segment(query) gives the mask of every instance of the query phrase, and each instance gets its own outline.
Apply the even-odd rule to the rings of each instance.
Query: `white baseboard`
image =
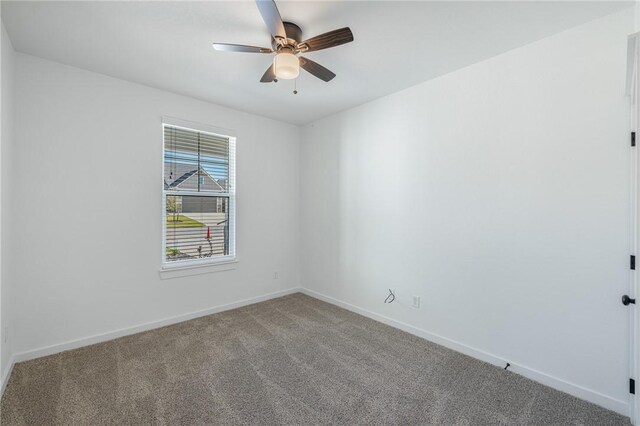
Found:
[[[308,289],[302,288],[299,292],[324,301],[404,331],[453,350],[496,366],[504,367],[507,361],[494,355],[433,333],[353,305]],[[603,394],[581,386],[516,363],[509,359],[510,366],[509,370],[542,384],[616,412],[624,416],[629,416],[629,406],[628,402],[615,399]]]
[[[170,325],[213,314],[260,302],[302,291],[299,287],[285,290],[279,291],[243,300],[202,310],[167,318],[117,330],[61,343],[15,354],[12,361],[15,363],[42,357],[98,343],[115,339],[121,337]]]
[[[12,372],[15,362],[15,357],[12,356],[11,358],[7,369],[3,374],[1,378],[0,385],[0,399],[4,393],[5,390]]]

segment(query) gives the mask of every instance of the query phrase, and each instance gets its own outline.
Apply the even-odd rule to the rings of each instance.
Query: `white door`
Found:
[[[629,303],[639,296],[637,271],[640,267],[640,258],[638,258],[638,269],[631,270],[630,277],[629,291],[626,295],[625,306],[629,310],[630,332],[630,364],[629,368],[630,376],[630,383],[629,402],[631,422],[635,425],[640,425],[640,403],[638,403],[638,392],[632,395],[631,391],[635,384],[635,380],[639,378],[638,369],[640,365],[640,352],[639,348],[640,316],[638,312],[637,303]],[[630,131],[639,136],[638,127],[640,120],[640,110],[638,103],[640,92],[640,86],[638,82],[638,68],[640,64],[640,32],[629,36],[628,44],[627,92],[632,106],[630,119],[631,127]],[[632,134],[630,134],[631,190],[631,216],[632,232],[630,252],[633,256],[638,256],[638,241],[640,241],[640,215],[638,215],[639,207],[640,176],[638,172],[638,144],[640,140],[636,141],[636,147],[632,146]]]

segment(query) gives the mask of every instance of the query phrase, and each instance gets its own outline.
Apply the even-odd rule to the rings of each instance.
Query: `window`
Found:
[[[235,259],[235,138],[215,132],[201,126],[190,124],[186,126],[176,124],[177,120],[163,120],[164,155],[163,180],[163,268],[169,268],[229,261]]]

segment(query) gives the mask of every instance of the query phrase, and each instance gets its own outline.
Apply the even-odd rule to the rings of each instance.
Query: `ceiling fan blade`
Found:
[[[313,61],[303,57],[299,57],[300,66],[308,72],[326,82],[331,80],[337,75],[332,72],[326,68],[319,64]]]
[[[256,4],[269,31],[274,39],[280,38],[285,39],[287,38],[283,22],[277,7],[273,0],[256,0]]]
[[[354,39],[353,35],[349,27],[345,27],[340,29],[335,30],[313,37],[298,44],[298,48],[304,51],[315,51],[333,47],[352,42]]]
[[[265,83],[273,82],[276,78],[275,71],[272,63],[267,70],[266,70],[261,79],[260,82]]]
[[[214,49],[220,51],[235,52],[258,53],[272,53],[273,51],[272,49],[252,46],[241,45],[221,43],[214,43],[213,45]]]

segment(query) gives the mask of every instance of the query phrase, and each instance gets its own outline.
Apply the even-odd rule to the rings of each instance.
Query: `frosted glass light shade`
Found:
[[[298,57],[291,53],[286,52],[282,52],[277,54],[274,58],[274,68],[276,77],[280,79],[293,79],[299,76],[299,61]]]

